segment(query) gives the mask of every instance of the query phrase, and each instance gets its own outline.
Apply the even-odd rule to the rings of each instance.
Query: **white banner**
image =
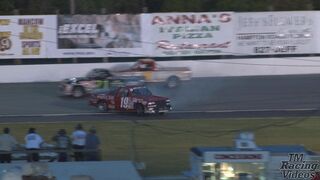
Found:
[[[316,52],[315,23],[315,13],[311,11],[293,11],[291,12],[269,12],[247,13],[236,13],[235,37],[237,53],[234,55],[250,55],[273,54],[301,54],[314,53]]]
[[[222,55],[231,54],[233,51],[233,12],[226,12],[212,13],[204,12],[202,13],[158,13],[152,14],[149,22],[146,26],[151,28],[151,36],[149,44],[153,46],[153,56],[192,56],[215,55]]]
[[[56,16],[0,16],[0,59],[26,58],[45,58],[47,46],[54,47],[56,45],[54,41],[52,43],[56,29],[57,28],[53,26],[56,21]]]
[[[144,56],[144,46],[146,45],[141,42],[141,24],[140,15],[122,14],[115,14],[113,15],[84,15],[62,16],[58,16],[57,33],[57,49],[48,55],[51,57],[106,57],[111,56],[115,57],[120,56]]]
[[[205,152],[204,155],[204,162],[210,163],[215,162],[264,162],[268,161],[269,157],[269,152],[265,151],[222,151],[220,152]]]
[[[314,18],[316,28],[315,29],[315,34],[314,41],[316,41],[316,53],[319,54],[320,52],[320,18],[319,20],[320,16],[320,11],[316,11],[315,13],[314,11],[315,17],[314,16],[315,20]]]

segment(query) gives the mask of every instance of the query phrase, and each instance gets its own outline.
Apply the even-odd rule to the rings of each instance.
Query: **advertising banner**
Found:
[[[315,53],[316,49],[315,28],[315,13],[311,11],[292,11],[290,12],[269,12],[247,13],[236,13],[235,37],[237,55],[256,55],[279,54],[292,54],[311,53]]]
[[[45,58],[47,46],[55,46],[55,42],[50,41],[52,36],[56,30],[52,25],[52,23],[56,22],[56,16],[0,16],[0,59],[26,58]]]
[[[269,158],[269,152],[265,151],[223,151],[219,152],[206,152],[204,155],[204,162],[210,163],[217,162],[266,162]]]
[[[82,15],[62,16],[58,16],[57,31],[57,50],[54,54],[60,57],[95,57],[118,56],[143,56],[143,44],[141,38],[141,28],[140,15],[124,14],[115,14],[111,15]]]
[[[151,25],[152,36],[150,40],[153,47],[153,56],[192,56],[215,55],[225,55],[233,52],[233,12],[224,12],[214,13],[204,12],[202,13],[159,13],[151,14],[152,16],[148,24]]]
[[[316,41],[316,53],[319,54],[320,52],[320,18],[319,20],[320,16],[320,11],[316,11],[314,12],[315,16],[314,19],[316,28],[315,29],[315,37],[313,37],[313,40]]]

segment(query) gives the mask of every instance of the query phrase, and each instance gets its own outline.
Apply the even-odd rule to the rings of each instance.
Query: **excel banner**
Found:
[[[50,54],[50,56],[67,57],[88,57],[127,56],[144,56],[143,49],[144,44],[142,43],[141,36],[141,30],[140,15],[122,14],[115,14],[111,15],[86,15],[58,16],[56,38],[57,36],[57,48],[56,52]]]

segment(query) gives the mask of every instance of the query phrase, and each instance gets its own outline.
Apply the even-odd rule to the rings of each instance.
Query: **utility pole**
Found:
[[[69,1],[70,5],[69,3],[70,9],[70,14],[73,15],[75,14],[76,5],[75,0],[71,0]]]
[[[146,0],[142,0],[141,7],[142,5],[142,13],[147,13],[148,12],[148,8],[147,5]]]

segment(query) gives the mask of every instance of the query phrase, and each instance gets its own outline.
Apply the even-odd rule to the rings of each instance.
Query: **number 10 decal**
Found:
[[[120,108],[128,108],[129,100],[129,98],[127,97],[121,97],[121,101]]]

